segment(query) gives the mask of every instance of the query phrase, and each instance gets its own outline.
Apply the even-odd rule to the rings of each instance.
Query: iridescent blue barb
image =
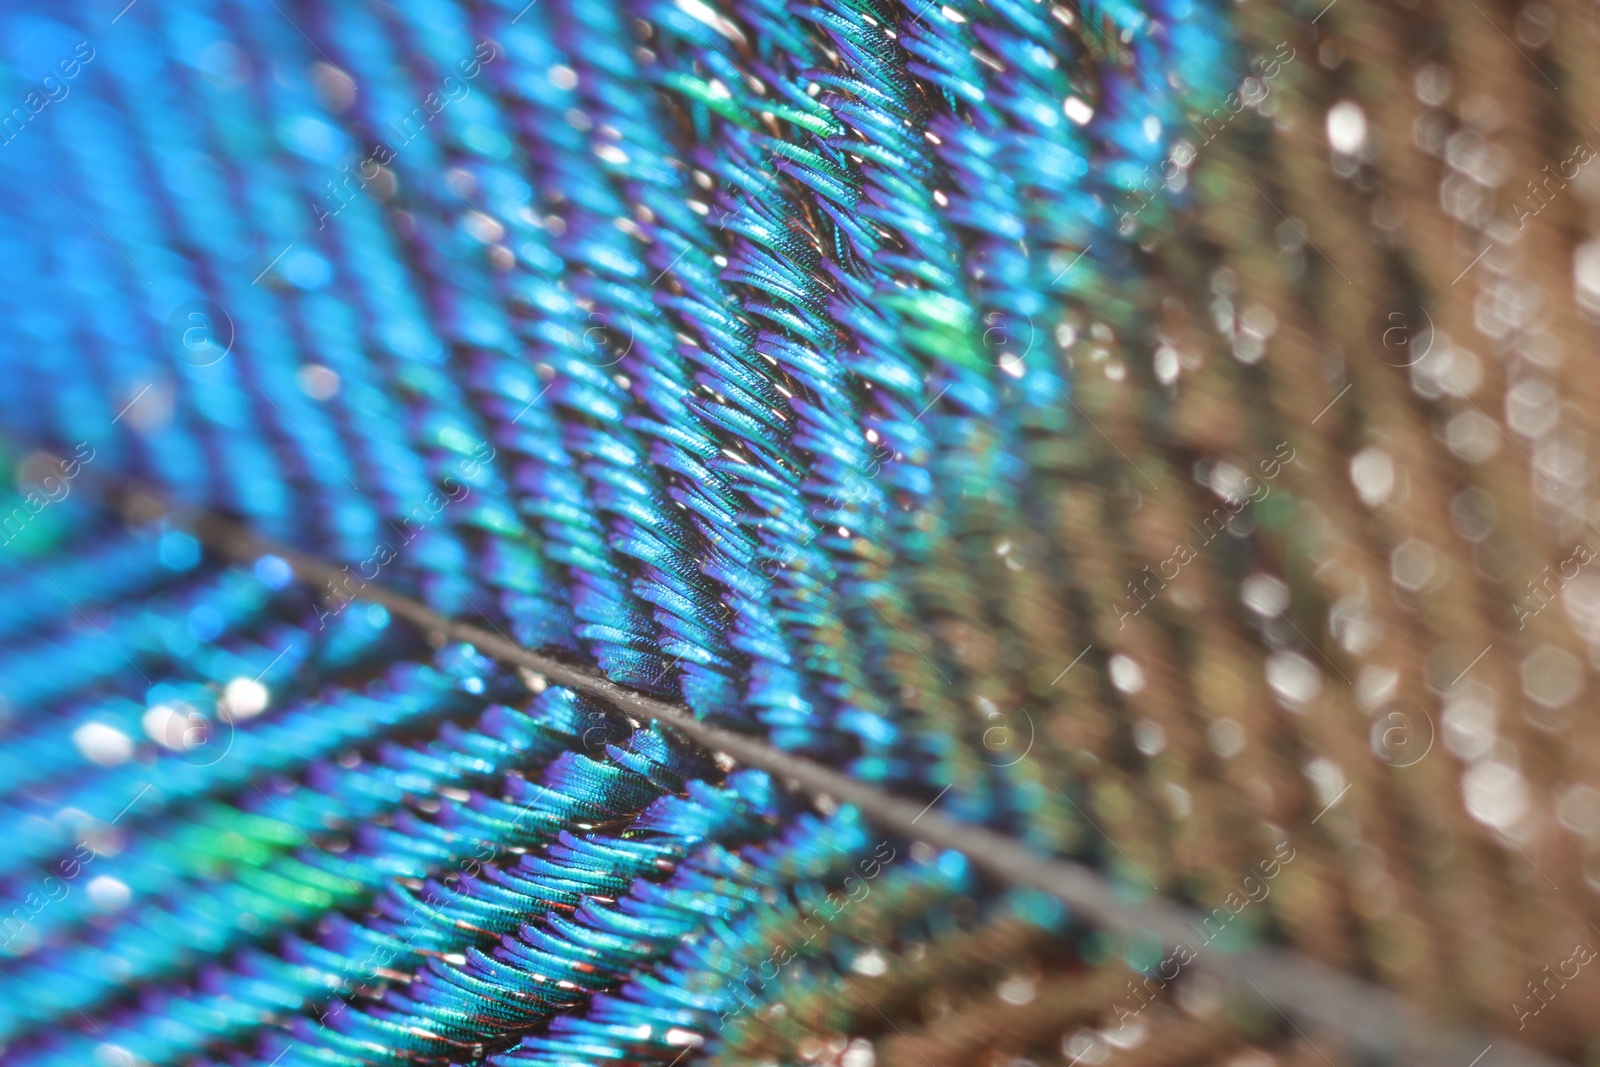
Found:
[[[927,902],[926,932],[1021,913],[1065,953],[1076,935],[1060,908],[1027,905],[974,877],[960,856],[877,840],[854,807],[828,811],[597,700],[417,634],[359,596],[377,585],[869,782],[1056,851],[1075,819],[1035,765],[993,759],[984,742],[999,702],[1032,699],[1007,665],[956,627],[1004,617],[993,539],[1044,525],[1063,474],[1048,445],[1073,432],[1064,339],[1087,314],[1125,328],[1139,274],[1117,200],[1173,148],[1185,102],[1216,94],[1230,44],[1221,4],[716,0],[399,0],[387,5],[195,0],[7,8],[0,104],[0,414],[18,491],[0,502],[0,694],[8,703],[0,807],[12,844],[1,857],[0,1036],[3,1064],[672,1063],[717,1053],[745,1013],[777,1001],[777,984],[738,977],[772,950],[774,916],[803,925],[891,853],[879,900]],[[97,502],[130,486],[221,515],[342,568],[315,589],[293,583],[282,560],[225,567],[154,508],[125,530]],[[785,979],[821,990],[868,945],[842,917]]]

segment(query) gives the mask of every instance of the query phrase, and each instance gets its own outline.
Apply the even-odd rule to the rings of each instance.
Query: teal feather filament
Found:
[[[101,881],[43,909],[0,972],[5,1063],[675,1063],[686,1047],[717,1054],[782,988],[830,989],[875,948],[846,928],[854,891],[928,908],[884,935],[924,941],[1022,906],[945,855],[871,835],[856,810],[803,802],[767,774],[737,768],[617,709],[395,624],[359,597],[386,588],[729,726],[1049,850],[1069,821],[1035,767],[990,759],[983,742],[1012,686],[1005,658],[974,636],[1008,610],[993,543],[1045,522],[1061,476],[1049,448],[1072,430],[1062,332],[1137,304],[1138,274],[1113,201],[1172,146],[1177,116],[1229,45],[1220,5],[881,2],[404,0],[385,5],[131,4],[103,27],[103,54],[39,126],[0,153],[7,233],[0,238],[0,367],[18,388],[0,397],[5,433],[32,450],[91,445],[95,477],[137,483],[338,563],[338,577],[307,592],[267,569],[218,571],[182,533],[122,534],[82,499],[40,524],[37,576],[0,554],[0,634],[20,642],[0,658],[0,693],[51,715],[16,725],[0,821],[16,828],[0,891],[25,903],[33,878],[82,841],[115,844],[81,872]],[[148,733],[185,700],[202,702],[286,645],[266,713],[238,725],[226,756],[202,768]],[[51,41],[86,19],[28,1],[0,17],[17,41]],[[79,715],[118,732],[129,755],[103,769],[54,728]],[[1070,949],[1070,923],[1035,907],[1040,936]],[[46,578],[88,622],[48,603]],[[147,782],[144,807],[108,821]],[[96,536],[61,535],[67,515]],[[36,353],[71,351],[69,370]]]

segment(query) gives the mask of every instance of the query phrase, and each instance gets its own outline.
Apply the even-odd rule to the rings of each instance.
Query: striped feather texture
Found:
[[[267,0],[13,0],[0,18],[0,695],[0,1067],[829,1064],[834,1066],[1591,1063],[1600,880],[1600,736],[1585,714],[1600,656],[1592,447],[1600,405],[1584,361],[1600,317],[1597,17],[1583,3],[1149,0]],[[1189,919],[1190,941],[1112,919],[1158,903]],[[995,862],[985,840],[1046,863],[1054,883]],[[847,776],[852,803],[785,766]]]

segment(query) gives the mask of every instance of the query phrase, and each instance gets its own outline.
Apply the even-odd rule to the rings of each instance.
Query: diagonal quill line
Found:
[[[991,829],[958,822],[823,765],[779,750],[760,738],[698,721],[691,709],[629,689],[592,670],[533,652],[485,629],[441,616],[420,602],[368,582],[354,596],[381,605],[429,633],[470,644],[506,665],[531,669],[555,684],[588,693],[641,720],[657,720],[700,744],[745,765],[765,770],[803,793],[853,805],[880,828],[914,840],[963,853],[976,868],[1002,883],[1033,888],[1059,898],[1088,920],[1119,934],[1153,933],[1170,945],[1193,938],[1190,922],[1199,917],[1192,909],[1163,899],[1125,900],[1100,872],[1073,861],[1044,856]],[[1289,950],[1257,946],[1229,953],[1203,953],[1194,963],[1243,991],[1251,982],[1272,990],[1286,1014],[1341,1033],[1350,1041],[1384,1056],[1433,1067],[1461,1067],[1486,1044],[1475,1031],[1434,1022],[1397,995]],[[341,571],[331,563],[260,538],[235,521],[170,505],[167,517],[217,551],[245,563],[270,554],[286,561],[301,580],[318,586]],[[1484,1067],[1568,1067],[1502,1036],[1492,1046],[1501,1051]],[[123,500],[149,502],[149,494],[129,492]]]

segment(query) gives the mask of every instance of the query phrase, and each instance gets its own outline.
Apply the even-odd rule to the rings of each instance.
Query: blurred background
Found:
[[[1378,1004],[1428,1017],[1480,1063],[1598,1063],[1600,837],[1600,554],[1593,349],[1600,307],[1600,5],[1586,0],[1147,0],[1140,2],[781,0],[150,0],[7,4],[0,13],[0,827],[0,1065],[642,1063],[1290,1065],[1434,1062],[1376,1017],[1311,1018],[1276,989],[1235,985],[1215,958],[1265,948],[1362,982]],[[395,616],[369,597],[382,588],[1043,856],[1084,865],[1123,904],[1163,900],[1190,909],[1195,943],[1114,930],[949,846],[700,747],[689,738]],[[217,515],[266,541],[245,552],[195,525]],[[330,565],[309,583],[276,542]]]

